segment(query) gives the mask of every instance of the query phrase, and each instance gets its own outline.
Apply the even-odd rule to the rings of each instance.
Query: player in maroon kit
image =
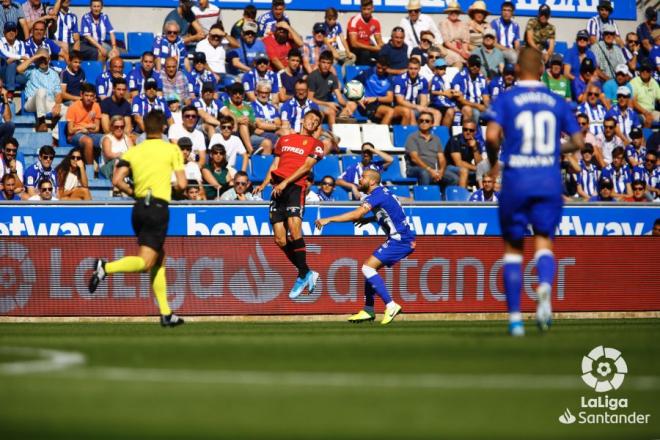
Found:
[[[307,177],[317,162],[323,158],[324,152],[323,143],[312,136],[320,126],[322,119],[321,113],[315,109],[311,109],[305,115],[302,122],[300,134],[291,134],[280,137],[275,146],[274,152],[275,158],[262,184],[256,188],[254,192],[261,192],[270,182],[274,185],[269,210],[270,223],[272,224],[276,243],[298,270],[298,276],[294,285],[289,294],[290,299],[296,298],[307,288],[310,294],[314,292],[319,274],[308,267],[306,260],[306,250],[301,228],[307,182]]]

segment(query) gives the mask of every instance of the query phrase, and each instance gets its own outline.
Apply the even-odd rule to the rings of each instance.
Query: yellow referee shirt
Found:
[[[171,199],[171,176],[173,171],[184,170],[183,156],[178,146],[159,139],[151,139],[143,142],[125,152],[120,159],[129,162],[134,183],[135,198],[145,198],[150,188],[153,197],[169,202]]]

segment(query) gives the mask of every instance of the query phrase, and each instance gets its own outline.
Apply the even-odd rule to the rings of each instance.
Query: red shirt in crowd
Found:
[[[357,33],[357,41],[367,46],[371,46],[375,45],[371,38],[373,36],[381,33],[381,26],[378,20],[372,17],[368,22],[365,22],[361,14],[357,14],[350,19],[347,26],[347,33]]]

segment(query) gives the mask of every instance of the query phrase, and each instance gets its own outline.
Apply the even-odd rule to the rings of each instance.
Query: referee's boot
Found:
[[[106,262],[101,259],[97,259],[94,265],[94,270],[91,277],[90,277],[88,285],[88,289],[90,293],[94,293],[101,281],[103,281],[106,277],[105,266]]]
[[[171,313],[173,314],[165,315],[161,315],[160,319],[160,323],[162,327],[175,327],[184,324],[184,319],[175,314]]]

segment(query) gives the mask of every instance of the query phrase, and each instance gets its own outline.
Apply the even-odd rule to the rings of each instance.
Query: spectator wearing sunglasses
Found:
[[[639,61],[647,58],[644,56],[640,56],[640,42],[639,38],[635,32],[629,32],[626,36],[625,44],[622,48],[623,54],[628,66],[635,71]]]
[[[596,135],[597,145],[601,152],[604,163],[608,165],[612,163],[613,156],[612,156],[614,149],[619,148],[623,149],[624,145],[621,139],[616,134],[616,129],[617,123],[616,118],[610,117],[603,120],[603,132]]]
[[[598,194],[590,198],[588,202],[616,202],[617,200],[613,195],[613,182],[609,178],[603,177],[599,180],[598,187]]]
[[[279,85],[276,73],[270,70],[270,60],[266,53],[259,53],[255,59],[255,64],[253,69],[243,75],[242,82],[245,93],[246,101],[253,102],[257,99],[256,95],[257,83],[266,82],[270,84],[272,96],[268,99],[272,99],[275,104],[277,104],[278,100]]]
[[[229,189],[232,183],[235,172],[233,168],[228,165],[226,151],[222,144],[214,144],[209,148],[210,156],[209,161],[202,169],[202,176],[204,180],[204,187],[207,200],[214,200],[219,199],[224,192]]]
[[[173,22],[178,26],[184,45],[190,45],[202,40],[206,34],[196,17],[192,9],[193,5],[192,0],[179,0],[178,6],[173,10],[168,13],[164,20],[164,23]]]
[[[23,180],[26,190],[27,196],[37,196],[39,183],[45,180],[51,181],[51,187],[57,187],[57,180],[55,170],[52,165],[55,155],[55,151],[51,145],[44,145],[39,149],[38,156],[38,160],[32,165],[27,168],[24,173]]]
[[[621,86],[617,91],[617,102],[606,114],[606,118],[611,117],[617,121],[616,134],[624,143],[626,145],[630,143],[629,134],[633,128],[641,128],[641,121],[637,113],[632,108],[632,99],[630,90],[626,86]]]
[[[628,202],[639,203],[643,203],[648,202],[653,200],[647,197],[646,188],[646,183],[641,180],[634,180],[631,185],[632,189],[632,196],[627,197],[623,198],[623,201]]]
[[[91,194],[88,188],[89,184],[80,147],[73,147],[55,170],[59,186],[57,188],[57,194],[60,200],[92,200]]]
[[[632,170],[627,164],[625,160],[625,152],[623,147],[616,147],[611,153],[612,160],[610,164],[602,170],[602,177],[607,178],[612,181],[615,197],[622,198],[632,195],[632,189],[631,184],[633,175]]]
[[[564,75],[572,81],[579,75],[581,63],[585,58],[589,58],[596,67],[597,59],[589,46],[589,33],[585,30],[579,30],[576,35],[575,43],[565,54],[563,62]]]
[[[197,127],[199,120],[199,115],[197,109],[191,105],[187,105],[182,110],[182,123],[170,126],[168,130],[168,137],[171,143],[177,144],[178,139],[185,137],[190,138],[193,144],[193,160],[198,162],[199,166],[203,167],[206,161],[206,142],[203,133]]]
[[[256,23],[257,10],[254,5],[247,5],[243,10],[242,17],[234,23],[232,27],[230,32],[231,36],[238,40],[240,39],[244,24],[250,22],[256,24],[258,31],[258,26]]]
[[[259,200],[263,200],[259,196],[254,194],[250,191],[251,183],[246,172],[242,171],[237,171],[234,175],[233,182],[233,186],[223,193],[220,200],[225,201],[238,201]]]
[[[633,179],[645,181],[647,190],[654,200],[660,199],[660,162],[658,162],[658,152],[656,151],[648,150],[642,163],[633,169]]]
[[[227,51],[230,48],[236,48],[240,46],[237,40],[233,37],[225,32],[221,21],[211,25],[207,38],[199,42],[195,49],[195,53],[204,53],[206,60],[206,67],[216,75],[216,79],[220,82],[226,79],[226,67]],[[237,79],[233,74],[230,79]]]
[[[54,196],[55,187],[50,179],[45,178],[39,181],[37,185],[38,192],[29,197],[27,200],[32,201],[55,201],[59,200]]]
[[[597,75],[603,82],[616,76],[615,67],[620,64],[628,64],[621,47],[616,44],[617,30],[610,24],[603,25],[603,39],[592,45],[590,50],[595,54],[599,68]]]
[[[420,45],[411,49],[410,52],[410,57],[414,57],[420,60],[422,66],[422,70],[424,70],[424,67],[428,65],[429,56],[429,52],[434,49],[438,50],[439,48],[435,46],[435,42],[433,34],[431,31],[423,31],[420,36]],[[426,78],[426,76],[420,72],[421,75]]]
[[[438,136],[432,133],[431,129],[433,125],[433,116],[430,112],[421,112],[417,121],[419,130],[412,133],[408,136],[405,146],[406,153],[405,153],[407,176],[417,178],[418,184],[423,185],[430,185],[432,182],[438,184],[443,180],[450,179],[450,184],[454,184],[458,183],[458,174],[449,175],[451,176],[446,175],[446,161],[443,152],[443,147]]]
[[[470,184],[476,184],[476,178],[477,164],[481,162],[482,158],[480,146],[476,136],[478,125],[471,119],[463,117],[462,126],[462,132],[450,138],[444,151],[447,167],[445,174],[454,181],[458,180],[458,185],[465,188]]]
[[[22,161],[17,158],[17,156],[19,145],[18,141],[12,137],[2,139],[2,150],[0,156],[0,177],[9,174],[16,178],[16,187],[15,192],[20,193],[24,191],[23,180],[25,167]]]
[[[420,0],[409,0],[406,7],[407,13],[407,17],[403,17],[400,21],[399,26],[403,29],[405,36],[405,43],[411,50],[422,45],[422,40],[424,36],[439,45],[443,43],[442,37],[440,31],[430,15],[422,13],[422,6]],[[427,36],[426,32],[430,32],[430,36]]]
[[[202,52],[196,52],[193,56],[192,67],[191,71],[187,73],[188,80],[191,86],[193,94],[197,97],[202,97],[202,87],[206,84],[210,84],[215,92],[217,85],[219,76],[212,72],[208,67],[206,54]]]
[[[245,21],[242,26],[242,30],[238,42],[239,46],[227,54],[228,70],[229,74],[237,75],[250,71],[258,54],[266,52],[266,48],[262,40],[257,37],[257,33],[258,27],[256,23],[252,21]]]
[[[220,121],[220,132],[213,135],[209,142],[210,145],[222,144],[225,148],[226,155],[229,167],[236,168],[236,162],[239,155],[242,157],[242,165],[241,170],[246,171],[248,166],[249,156],[243,143],[238,136],[234,135],[235,130],[234,119],[230,116],[221,115],[219,119]]]
[[[628,137],[631,139],[625,149],[626,159],[631,168],[634,168],[643,164],[648,149],[644,145],[644,139],[641,127],[633,127],[630,131]]]
[[[603,93],[610,108],[618,103],[617,96],[620,88],[623,87],[627,88],[632,96],[632,88],[629,82],[632,76],[628,66],[624,64],[621,64],[615,67],[615,77],[607,81],[603,84]]]
[[[597,136],[603,133],[603,121],[607,111],[604,105],[605,99],[604,95],[596,84],[591,83],[587,88],[584,94],[586,99],[582,104],[578,106],[578,112],[586,114],[588,116],[590,123],[590,131]]]
[[[287,58],[289,51],[293,48],[298,48],[303,45],[303,41],[299,34],[285,21],[279,21],[275,26],[274,32],[264,37],[263,42],[266,49],[265,51],[270,59],[271,67],[274,71],[278,71],[284,69],[288,62]]]
[[[331,175],[327,175],[322,178],[321,184],[320,183],[316,192],[318,196],[320,201],[335,201],[334,191],[336,186],[335,179]]]
[[[592,144],[586,141],[581,150],[581,158],[578,163],[580,167],[580,171],[577,174],[577,193],[584,201],[588,201],[592,197],[598,195],[598,182],[600,178],[601,172],[594,158],[594,148]]]
[[[596,66],[590,58],[585,57],[580,64],[579,73],[571,82],[571,95],[578,104],[583,104],[587,99],[587,93],[589,86],[593,85],[600,88],[600,83],[596,74]],[[605,103],[605,99],[604,95],[602,102]]]
[[[133,139],[127,134],[125,118],[121,115],[113,115],[108,122],[110,132],[103,136],[101,143],[102,153],[105,163],[99,170],[102,175],[111,180],[116,163],[122,154],[134,145]]]

